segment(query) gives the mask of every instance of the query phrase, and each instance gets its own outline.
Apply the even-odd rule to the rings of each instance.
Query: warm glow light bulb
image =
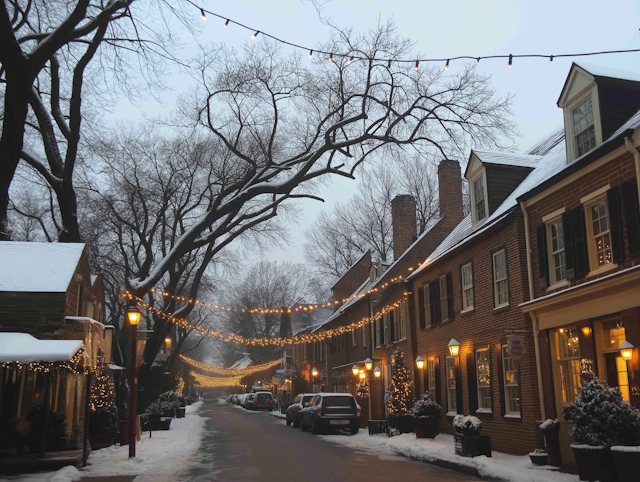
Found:
[[[228,19],[227,19],[224,25],[225,28],[227,28],[229,24],[230,20]]]
[[[202,19],[205,20],[207,19],[206,15],[203,9],[201,7],[201,11]]]
[[[448,59],[444,68],[445,71],[448,71],[449,70],[449,66],[450,60]]]

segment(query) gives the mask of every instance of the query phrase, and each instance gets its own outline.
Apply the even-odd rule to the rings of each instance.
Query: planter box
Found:
[[[529,453],[529,456],[532,463],[537,466],[544,466],[548,464],[548,454],[544,453]]]
[[[439,419],[433,418],[419,418],[415,420],[415,428],[416,438],[429,438],[433,439],[438,435],[439,431]]]
[[[543,434],[544,436],[546,446],[546,450],[548,454],[548,461],[549,465],[557,466],[558,467],[562,466],[562,462],[560,446],[559,437],[559,429],[552,432],[547,432]]]
[[[571,445],[577,464],[580,480],[592,481],[609,482],[617,480],[613,458],[610,450],[605,447],[596,447],[585,445],[572,444]]]
[[[613,459],[616,472],[620,482],[636,482],[640,476],[640,447],[616,446],[611,447],[611,452]]]
[[[482,455],[489,457],[492,456],[490,436],[473,436],[458,434],[454,434],[454,438],[455,454],[465,457],[476,457]]]
[[[186,408],[182,407],[177,410],[177,418],[184,418],[186,415]]]

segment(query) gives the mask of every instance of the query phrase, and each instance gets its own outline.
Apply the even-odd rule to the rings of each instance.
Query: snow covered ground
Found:
[[[197,413],[203,402],[199,402],[186,407],[186,418],[172,420],[170,431],[153,431],[151,439],[148,432],[143,432],[141,441],[136,444],[136,458],[128,459],[128,446],[113,446],[91,452],[87,467],[80,469],[70,466],[64,468],[56,472],[46,472],[2,478],[0,480],[6,480],[24,482],[70,482],[78,480],[82,477],[129,475],[137,475],[136,482],[152,481],[157,482],[171,482],[180,480],[183,471],[196,463],[196,457],[201,441],[204,427],[203,418]]]

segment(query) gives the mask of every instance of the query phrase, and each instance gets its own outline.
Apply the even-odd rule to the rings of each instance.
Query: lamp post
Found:
[[[425,361],[423,357],[419,356],[416,359],[416,366],[418,370],[422,371],[424,367]],[[419,375],[416,381],[416,382],[420,382],[423,378],[423,377]]]
[[[456,339],[452,338],[448,345],[448,346],[451,356],[457,356],[459,353],[460,344]]]
[[[137,342],[137,326],[138,326],[141,314],[139,309],[135,306],[129,306],[127,310],[127,315],[131,328],[132,364],[132,378],[130,408],[130,414],[129,427],[130,431],[129,436],[129,458],[135,457],[135,447],[137,431],[136,423],[137,417],[137,378],[138,374],[137,363],[137,352],[136,348]]]

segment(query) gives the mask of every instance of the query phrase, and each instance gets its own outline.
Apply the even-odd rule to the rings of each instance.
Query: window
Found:
[[[356,330],[355,329],[351,331],[352,346],[357,346],[356,334]]]
[[[389,334],[390,313],[388,312],[383,314],[383,337],[382,344],[389,344],[389,338],[390,332]]]
[[[601,329],[600,344],[602,348],[599,359],[600,378],[605,380],[609,386],[619,388],[624,401],[630,402],[629,377],[626,361],[622,357],[619,350],[619,345],[626,341],[626,331],[621,318],[604,321],[595,326],[596,330]]]
[[[579,339],[576,327],[560,328],[556,333],[556,342],[557,358],[560,377],[560,381],[563,405],[573,403],[581,386],[580,353]]]
[[[449,305],[448,298],[449,294],[447,288],[447,280],[446,276],[439,277],[440,293],[441,319],[442,322],[449,320],[449,315],[448,311]]]
[[[557,220],[557,221],[550,224],[547,230],[549,238],[548,243],[550,252],[551,266],[551,284],[557,283],[566,279],[566,263],[564,239],[563,226],[562,218]]]
[[[588,152],[596,146],[596,142],[594,120],[593,109],[591,96],[584,101],[572,110],[573,131],[577,152],[579,157]]]
[[[406,317],[405,313],[406,309],[406,300],[400,300],[400,306],[393,309],[393,319],[394,339],[395,341],[402,340],[406,338]]]
[[[473,207],[474,211],[475,221],[477,223],[481,221],[487,216],[486,199],[484,179],[484,175],[482,173],[478,178],[474,180],[472,184],[473,190]]]
[[[478,411],[490,412],[492,409],[492,404],[490,380],[490,369],[489,348],[479,349],[476,352],[476,369],[478,393]]]
[[[367,347],[367,326],[366,324],[362,326],[362,345],[363,347]]]
[[[462,267],[461,273],[462,283],[462,299],[463,311],[470,310],[474,308],[474,297],[473,274],[473,268],[471,262]]]
[[[447,413],[457,413],[457,396],[456,377],[455,358],[451,356],[446,358],[446,370],[447,392]]]
[[[435,363],[435,359],[436,358],[432,357],[427,359],[427,389],[434,399],[436,399],[436,380]]]
[[[595,254],[594,265],[598,267],[604,266],[608,264],[612,264],[612,258],[611,237],[608,208],[606,198],[602,198],[590,205],[588,210],[590,218],[590,222],[589,227],[593,251],[592,258]]]
[[[505,249],[493,254],[493,264],[494,286],[494,306],[497,308],[509,304],[508,293],[507,266]]]
[[[381,331],[382,320],[379,318],[375,320],[375,341],[374,343],[375,347],[379,347],[383,344],[381,343],[382,329]]]
[[[431,327],[433,322],[432,317],[431,296],[429,284],[425,284],[423,288],[424,296],[424,307],[425,327]]]
[[[516,362],[508,355],[507,345],[502,345],[502,356],[504,381],[505,415],[520,416],[520,395],[518,369]]]
[[[81,309],[82,311],[82,303],[84,294],[83,291],[83,286],[82,282],[79,282],[78,285],[77,297],[76,316],[82,316]]]

